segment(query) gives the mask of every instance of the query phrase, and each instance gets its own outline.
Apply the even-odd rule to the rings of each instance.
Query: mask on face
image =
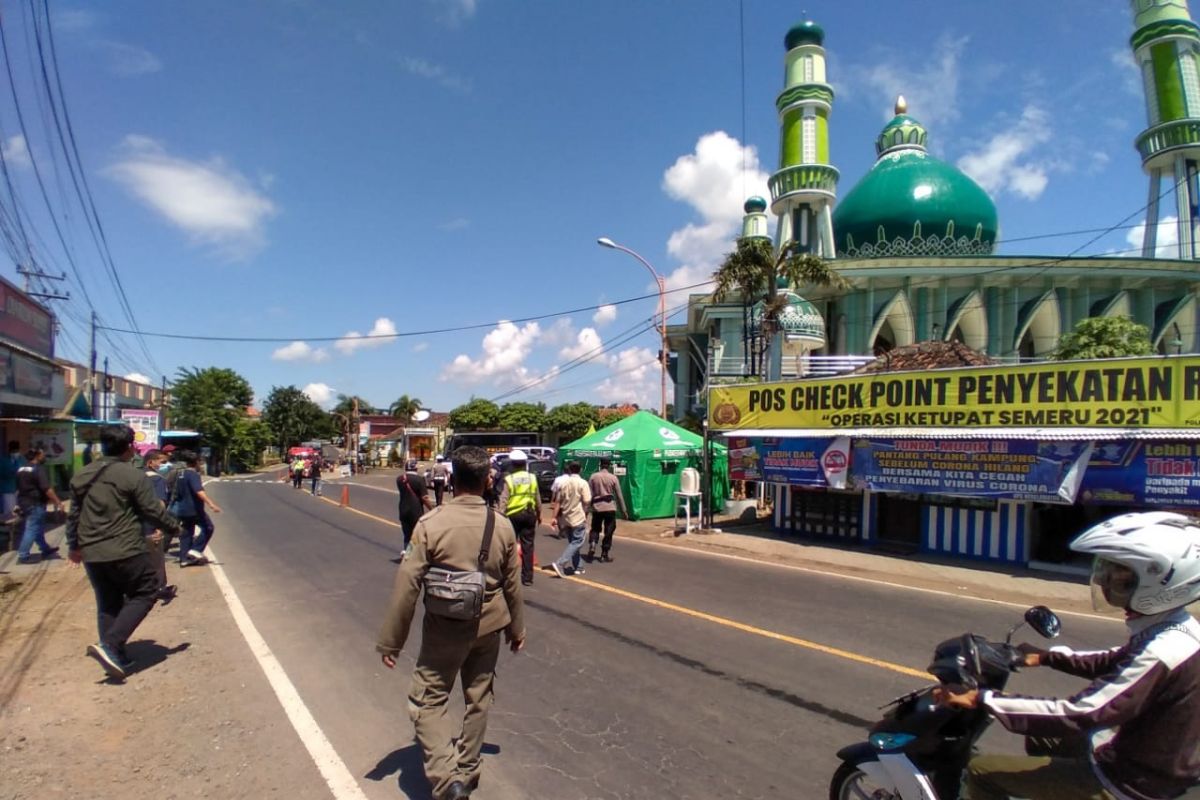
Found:
[[[164,463],[160,465],[157,469],[158,473],[165,475],[170,471],[170,466],[169,461],[168,463]]]

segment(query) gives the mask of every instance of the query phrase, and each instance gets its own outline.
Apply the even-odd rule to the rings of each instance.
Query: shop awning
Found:
[[[811,429],[743,429],[721,432],[727,437],[780,438],[833,438],[843,436],[854,438],[927,439],[1008,439],[1098,441],[1149,439],[1200,439],[1200,429],[1126,428],[875,428]]]

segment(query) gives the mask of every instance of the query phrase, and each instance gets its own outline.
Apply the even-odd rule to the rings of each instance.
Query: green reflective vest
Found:
[[[522,471],[506,476],[505,481],[508,493],[507,505],[504,510],[505,516],[510,516],[518,512],[535,508],[537,504],[538,494],[537,477],[527,471]]]

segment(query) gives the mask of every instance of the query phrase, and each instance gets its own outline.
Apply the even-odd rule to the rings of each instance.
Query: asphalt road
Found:
[[[813,574],[626,540],[615,547],[616,563],[591,565],[584,579],[558,580],[543,573],[525,593],[529,638],[525,653],[501,655],[496,703],[490,718],[481,798],[815,798],[825,796],[839,746],[860,740],[883,702],[927,682],[902,670],[924,670],[935,642],[972,630],[998,638],[1021,617],[1019,609]],[[246,608],[332,744],[370,798],[428,797],[404,702],[417,641],[410,641],[394,673],[382,667],[372,647],[392,583],[401,538],[395,520],[396,494],[386,489],[353,488],[356,514],[277,482],[236,480],[214,483],[208,489],[225,508],[213,546]],[[1123,634],[1119,625],[1072,615],[1065,618],[1061,643],[1089,647],[1109,645]],[[1067,693],[1080,682],[1043,669],[1017,675],[1009,688],[1031,693]],[[984,739],[994,749],[1018,753],[1017,739],[995,728]],[[537,549],[544,564],[559,553],[563,544],[543,530]],[[326,492],[335,500],[340,490],[329,484]]]

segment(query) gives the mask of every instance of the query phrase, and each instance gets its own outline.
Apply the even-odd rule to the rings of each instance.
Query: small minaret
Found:
[[[758,239],[770,241],[769,224],[768,215],[766,214],[767,204],[763,198],[754,195],[746,200],[743,207],[744,211],[742,233],[739,239],[747,240]]]
[[[1200,186],[1198,182],[1200,159],[1200,29],[1191,19],[1186,0],[1131,0],[1135,29],[1130,41],[1143,79],[1149,126],[1136,138],[1136,145],[1150,179],[1145,232],[1143,243],[1143,257],[1154,257],[1160,213],[1161,180],[1164,174],[1169,178],[1178,218],[1178,259],[1197,259],[1200,240]]]
[[[828,120],[834,96],[833,88],[827,83],[823,29],[810,20],[794,26],[786,35],[785,85],[776,102],[781,124],[780,168],[771,177],[769,183],[772,200],[771,210],[778,218],[776,237],[777,249],[788,242],[796,242],[795,252],[812,253],[825,258],[833,258],[835,254],[831,210],[836,197],[838,171],[830,165]]]

